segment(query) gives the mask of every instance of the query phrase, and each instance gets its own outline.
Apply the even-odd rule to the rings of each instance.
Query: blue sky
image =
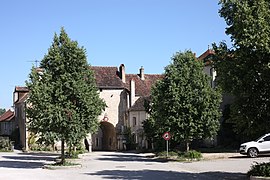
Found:
[[[80,46],[84,46],[87,50],[88,62],[94,66],[118,66],[125,63],[127,73],[138,73],[141,66],[145,68],[145,73],[152,74],[160,74],[164,72],[164,67],[170,64],[170,59],[174,53],[178,51],[191,50],[199,56],[214,42],[218,43],[224,40],[228,43],[231,41],[225,33],[226,24],[223,18],[219,17],[218,10],[219,9],[218,0],[190,0],[186,1],[182,0],[78,0],[74,1],[60,0],[48,0],[44,1],[28,0],[9,0],[0,2],[0,34],[1,38],[0,47],[0,59],[1,63],[0,70],[1,79],[0,98],[0,108],[9,108],[12,104],[13,93],[15,86],[24,86],[31,68],[35,60],[39,61],[43,58],[51,44],[55,33],[59,34],[61,27],[64,27],[69,36],[73,40],[77,40]]]

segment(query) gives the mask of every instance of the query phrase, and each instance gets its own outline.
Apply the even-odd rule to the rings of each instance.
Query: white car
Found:
[[[243,154],[248,155],[248,156],[253,158],[258,156],[258,154],[263,153],[270,153],[270,133],[269,133],[262,136],[256,140],[254,141],[244,143],[240,145],[240,154]]]

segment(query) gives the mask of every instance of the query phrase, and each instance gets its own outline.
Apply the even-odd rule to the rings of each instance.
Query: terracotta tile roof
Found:
[[[29,92],[28,88],[26,87],[16,86],[15,88],[15,92]]]
[[[105,67],[95,66],[91,66],[90,69],[94,71],[96,81],[98,89],[99,88],[115,88],[119,89],[124,88],[124,85],[118,74],[118,68],[116,67]]]
[[[3,114],[0,116],[0,122],[9,121],[13,119],[14,117],[14,112],[10,110],[7,111]]]
[[[129,110],[132,111],[145,111],[145,105],[144,107],[145,101],[145,100],[149,100],[149,97],[140,97]]]
[[[130,92],[130,81],[133,79],[135,82],[135,92],[136,96],[150,96],[151,90],[151,88],[155,82],[156,83],[159,79],[160,80],[164,78],[164,75],[152,74],[145,74],[144,76],[145,80],[141,80],[141,78],[136,74],[127,74],[126,77],[126,81],[125,86]]]
[[[212,64],[212,61],[208,59],[210,56],[215,54],[214,50],[209,49],[206,51],[196,59],[203,61],[204,61],[204,62],[206,66]]]
[[[202,60],[206,58],[207,56],[215,54],[214,51],[215,50],[208,49],[208,50],[203,53],[203,54],[198,57],[199,60]]]
[[[130,81],[133,79],[135,82],[135,92],[136,96],[149,96],[150,94],[152,85],[158,80],[162,79],[164,77],[163,75],[153,74],[144,74],[145,80],[141,80],[140,76],[137,74],[126,74],[126,83],[123,83],[120,77],[119,76],[119,72],[117,67],[109,67],[93,66],[89,67],[94,71],[96,81],[98,89],[99,88],[111,88],[124,89],[124,88],[130,91]]]

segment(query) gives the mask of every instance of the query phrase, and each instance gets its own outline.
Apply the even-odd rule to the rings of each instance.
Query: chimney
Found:
[[[144,74],[144,70],[143,65],[140,69],[140,76],[141,80],[145,80]]]
[[[134,105],[135,101],[135,81],[132,79],[130,82],[130,104],[131,102],[130,107],[132,107]]]
[[[123,83],[126,83],[125,68],[124,64],[121,64],[119,68],[119,70],[120,74],[119,74],[121,79]]]

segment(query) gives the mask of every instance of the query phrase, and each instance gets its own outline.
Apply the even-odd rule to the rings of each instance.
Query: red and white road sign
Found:
[[[165,138],[163,139],[167,141],[170,140],[171,136],[169,132],[165,132],[162,137]]]

